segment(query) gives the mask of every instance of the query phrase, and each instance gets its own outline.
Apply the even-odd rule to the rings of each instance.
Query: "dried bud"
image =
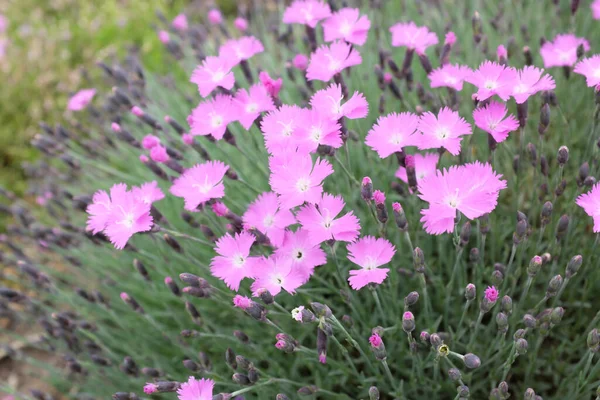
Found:
[[[557,156],[557,160],[561,169],[566,164],[569,158],[569,149],[565,146],[561,146],[558,151]]]
[[[573,257],[572,257],[568,264],[566,268],[565,276],[568,280],[569,279],[576,275],[582,264],[582,257],[581,255],[577,255]]]
[[[466,367],[470,369],[474,369],[480,367],[481,363],[479,357],[471,353],[469,353],[464,355],[463,360],[464,363]]]

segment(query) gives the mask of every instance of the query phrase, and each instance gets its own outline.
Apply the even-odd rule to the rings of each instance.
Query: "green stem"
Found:
[[[472,345],[476,337],[484,315],[484,313],[480,311],[476,322],[475,327],[472,334],[469,342],[467,348],[470,348]]]
[[[344,172],[351,181],[355,185],[360,187],[360,184],[356,178],[351,174],[343,163],[336,154],[334,157],[335,159],[341,167]]]

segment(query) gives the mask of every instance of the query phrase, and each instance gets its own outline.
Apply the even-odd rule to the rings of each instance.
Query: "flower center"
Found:
[[[498,86],[496,81],[491,80],[488,80],[484,83],[484,87],[487,89],[492,90],[496,88]]]
[[[345,20],[340,27],[340,33],[345,36],[351,33],[352,26],[349,22]]]
[[[233,266],[237,268],[241,268],[244,264],[246,260],[245,257],[240,254],[237,254],[233,256],[232,260]]]
[[[307,178],[301,178],[297,181],[296,186],[296,187],[298,191],[303,193],[308,191],[310,187],[310,180]]]
[[[517,93],[525,93],[527,90],[528,89],[526,85],[522,84],[519,84],[514,87],[514,92]]]
[[[399,133],[393,133],[390,138],[389,141],[390,143],[395,145],[399,145],[402,143],[403,139],[402,135]]]
[[[494,131],[497,127],[499,123],[498,121],[491,121],[488,126],[490,130]]]
[[[450,134],[450,132],[447,127],[438,127],[435,132],[438,139],[446,139]]]
[[[214,128],[221,126],[223,123],[223,117],[217,114],[213,114],[211,117],[211,126]]]
[[[282,286],[284,280],[282,276],[280,274],[276,274],[278,275],[273,276],[273,281],[276,285],[281,286]]]
[[[293,126],[293,121],[288,122],[287,124],[283,122],[279,121],[278,122],[279,124],[283,126],[281,133],[282,136],[287,137],[291,136],[293,129],[292,124]]]
[[[367,270],[372,270],[376,268],[377,268],[376,261],[376,260],[369,256],[365,259],[364,265],[363,263],[363,268]]]
[[[293,257],[296,261],[300,261],[304,258],[304,254],[302,249],[296,249],[293,253]]]
[[[446,197],[444,202],[453,208],[457,208],[459,204],[459,199],[458,197],[459,193],[459,189],[457,188],[453,194],[450,194]]]
[[[247,113],[255,113],[258,109],[258,105],[255,103],[251,103],[247,105],[245,110],[246,110]]]
[[[224,72],[220,69],[218,70],[212,74],[212,80],[213,82],[217,82],[221,81],[224,77],[225,76]]]
[[[330,54],[326,54],[326,56],[329,60],[329,65],[328,67],[330,71],[339,71],[341,68],[341,62],[338,60],[334,58]]]
[[[132,227],[134,223],[134,215],[131,213],[127,213],[121,221],[121,225],[122,224],[128,228],[132,228]]]
[[[273,214],[268,214],[264,217],[263,221],[263,225],[266,227],[271,227],[273,224],[275,219]]]
[[[445,83],[448,84],[455,84],[459,81],[454,77],[449,75],[446,75],[445,78]]]
[[[310,131],[310,138],[315,142],[320,143],[322,136],[322,131],[320,127],[312,127]]]
[[[596,78],[600,78],[600,68],[598,68],[594,71],[593,76]]]

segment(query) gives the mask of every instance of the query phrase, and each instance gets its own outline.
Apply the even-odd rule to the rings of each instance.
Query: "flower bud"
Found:
[[[553,204],[549,201],[548,201],[543,204],[541,212],[541,225],[544,226],[550,223],[551,218],[553,209]]]
[[[515,348],[518,355],[522,355],[526,353],[528,349],[528,342],[527,340],[523,338],[520,338],[515,341]]]
[[[378,360],[382,361],[386,359],[386,353],[385,346],[382,339],[381,340],[381,336],[376,333],[374,333],[370,336],[369,341],[371,345],[371,348],[377,360]]]
[[[471,235],[471,226],[470,222],[466,221],[463,225],[461,229],[460,236],[460,245],[461,247],[465,247],[468,243]]]
[[[407,175],[407,179],[409,187],[413,192],[417,192],[417,183],[416,172],[415,161],[414,156],[410,155],[406,155],[405,162],[405,167]]]
[[[289,397],[284,394],[280,393],[276,395],[276,400],[290,400]]]
[[[437,350],[443,343],[443,341],[439,335],[440,334],[434,333],[430,335],[429,340],[433,348]]]
[[[425,260],[423,251],[418,247],[415,247],[413,251],[413,264],[416,271],[416,272],[420,273],[424,273],[426,265],[425,264]]]
[[[564,308],[560,307],[555,307],[550,314],[550,322],[554,325],[556,325],[560,323],[564,315]]]
[[[593,187],[596,183],[597,182],[595,177],[591,176],[587,176],[583,182],[583,185],[589,188]]]
[[[324,317],[327,318],[331,317],[333,315],[331,309],[326,305],[317,302],[313,302],[309,304],[311,305],[311,307],[318,318]]]
[[[479,357],[471,353],[469,353],[464,355],[463,361],[466,367],[470,369],[474,369],[480,367],[481,363]]]
[[[408,222],[405,215],[404,211],[402,207],[399,202],[394,202],[392,205],[393,212],[395,221],[398,228],[401,232],[406,232],[408,229]]]
[[[249,378],[245,375],[240,373],[237,373],[233,374],[232,378],[235,383],[241,385],[248,385],[251,383]]]
[[[524,325],[528,328],[530,329],[534,329],[536,327],[537,323],[537,322],[534,316],[530,314],[525,314],[523,318]]]
[[[430,334],[426,331],[422,331],[419,336],[422,343],[426,344],[430,342]]]
[[[538,273],[542,266],[542,259],[541,257],[537,255],[531,258],[529,265],[527,269],[527,272],[530,277],[533,277]]]
[[[555,275],[550,281],[548,285],[546,293],[546,297],[550,298],[555,296],[557,294],[561,287],[563,282],[563,279],[561,275]]]
[[[410,307],[414,305],[418,302],[419,298],[419,293],[415,291],[412,291],[414,292],[410,292],[405,298],[404,301],[405,307]]]
[[[240,342],[245,344],[249,343],[249,338],[244,332],[237,330],[233,332],[233,334]]]
[[[517,222],[517,223],[515,231],[513,235],[513,243],[516,245],[520,244],[526,237],[528,226],[527,220],[526,219],[522,219]]]
[[[542,265],[545,265],[551,262],[552,261],[552,257],[550,253],[543,253],[542,256]]]
[[[402,327],[405,332],[408,333],[412,332],[415,328],[415,324],[414,315],[409,311],[408,311],[403,314],[402,321]]]
[[[506,295],[501,299],[501,309],[505,314],[510,315],[512,314],[513,304],[512,298],[510,296]]]
[[[243,356],[239,355],[237,355],[236,357],[235,355],[235,360],[239,368],[246,371],[248,370],[253,366],[252,362],[251,362]]]
[[[200,370],[200,366],[195,362],[192,360],[187,359],[183,360],[183,366],[187,369],[193,372],[196,372]]]
[[[566,164],[569,158],[569,149],[565,146],[561,146],[558,151],[557,156],[557,160],[561,169]]]
[[[332,335],[332,330],[331,325],[327,324],[331,330],[325,329],[321,329],[321,327],[317,327],[317,352],[319,357],[319,361],[324,364],[326,363],[327,349],[328,341],[328,337]]]
[[[527,332],[526,329],[519,329],[514,333],[513,338],[514,340],[518,340],[519,339],[524,338]]]
[[[484,214],[478,218],[479,222],[479,226],[480,232],[481,234],[486,235],[490,230],[491,229],[489,225],[489,213]]]
[[[589,175],[590,170],[589,163],[585,162],[580,166],[579,170],[579,174],[578,181],[580,187],[581,185]]]
[[[556,227],[556,237],[557,241],[561,241],[566,235],[567,234],[570,221],[569,217],[566,215],[562,215],[559,220]]]
[[[465,293],[465,297],[467,301],[471,301],[475,299],[476,295],[476,288],[474,284],[470,283],[466,286]]]
[[[498,330],[501,333],[506,333],[508,330],[508,317],[505,313],[501,312],[496,315],[496,322]]]
[[[457,391],[459,399],[460,400],[464,399],[468,399],[470,396],[470,391],[467,385],[459,385],[461,386],[457,387]]]
[[[543,176],[548,177],[549,171],[549,165],[546,157],[542,155],[540,158],[540,170]]]
[[[354,323],[352,317],[348,315],[343,315],[342,318],[342,322],[345,326],[349,328],[353,327]]]
[[[236,354],[234,352],[231,348],[227,348],[225,354],[225,358],[226,362],[232,369],[236,370],[237,368]]]
[[[201,315],[193,304],[187,301],[186,300],[185,305],[186,310],[192,319],[197,325],[201,325]]]
[[[535,394],[534,390],[532,388],[528,388],[525,392],[524,396],[524,400],[534,400],[536,395]]]
[[[527,148],[528,153],[530,160],[531,164],[535,169],[537,162],[537,150],[536,146],[532,143],[528,143],[526,148]]]
[[[567,183],[566,179],[562,179],[555,189],[555,194],[557,197],[561,196],[564,192],[566,188]]]
[[[478,248],[474,247],[470,250],[469,257],[469,261],[474,264],[477,264],[479,261],[480,257],[480,253]]]
[[[462,376],[460,371],[456,368],[450,368],[448,371],[448,375],[450,379],[454,382],[456,382],[462,379]]]
[[[297,391],[298,395],[303,396],[313,396],[318,391],[318,387],[313,385],[309,386],[302,387]]]
[[[589,349],[592,353],[597,353],[600,349],[600,335],[598,331],[598,329],[594,329],[588,334],[587,339],[587,345]]]
[[[257,369],[252,366],[251,365],[248,371],[248,377],[251,383],[253,384],[257,382],[259,380],[260,376]]]
[[[373,199],[373,187],[372,180],[368,177],[364,177],[362,181],[361,188],[361,197],[362,197],[364,201],[369,202]]]
[[[507,382],[503,381],[498,385],[498,389],[502,399],[508,399],[509,395],[509,390]]]
[[[379,400],[380,398],[380,394],[378,388],[374,386],[371,386],[369,389],[368,393],[369,395],[369,400]]]
[[[273,304],[274,300],[274,298],[272,294],[267,290],[263,289],[259,289],[258,291],[258,295],[265,305],[268,305]]]
[[[566,269],[565,276],[568,280],[569,279],[576,275],[582,264],[582,256],[580,255],[575,255],[577,256],[572,257],[568,264]]]
[[[503,273],[499,270],[494,270],[492,273],[491,280],[493,285],[496,286],[501,286],[503,281],[504,277]]]
[[[538,134],[543,135],[546,131],[549,125],[550,121],[550,106],[547,102],[541,107],[540,114],[540,119],[538,127]]]

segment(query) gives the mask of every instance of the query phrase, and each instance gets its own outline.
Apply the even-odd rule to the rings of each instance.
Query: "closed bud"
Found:
[[[531,143],[528,143],[527,148],[528,153],[532,166],[535,167],[537,163],[537,150],[535,145]]]
[[[251,383],[253,384],[257,382],[259,380],[260,376],[257,369],[252,366],[251,366],[248,371],[248,377]]]
[[[595,177],[591,176],[587,176],[583,182],[583,185],[589,188],[593,187],[596,183],[597,182]]]
[[[540,119],[538,129],[538,134],[543,135],[546,131],[549,125],[550,121],[550,106],[547,102],[541,107],[540,114]]]
[[[489,213],[484,214],[478,218],[479,222],[479,226],[480,232],[481,234],[486,235],[490,230],[491,229],[489,225]]]
[[[577,53],[576,51],[577,58],[582,58],[585,53],[585,48],[583,44],[580,44],[577,48]],[[572,14],[575,14],[575,12],[579,4],[580,0],[572,0]]]
[[[236,370],[238,366],[237,364],[235,352],[230,348],[227,348],[225,354],[225,358],[226,362],[232,369]]]
[[[264,289],[259,289],[258,291],[258,295],[265,305],[269,305],[274,303],[274,298],[273,296],[268,290]]]
[[[579,170],[579,176],[578,181],[582,183],[589,175],[590,169],[589,164],[588,162],[584,162],[580,167]]]
[[[166,243],[173,249],[178,253],[183,253],[183,249],[182,248],[176,240],[171,236],[167,234],[163,234],[163,237]]]
[[[448,371],[448,375],[450,379],[454,382],[456,382],[462,379],[462,376],[460,371],[456,368],[450,368]]]
[[[475,299],[476,297],[476,287],[474,284],[470,283],[466,286],[465,291],[465,297],[467,301],[471,301]]]
[[[349,315],[343,315],[342,318],[342,322],[346,327],[351,328],[355,325],[354,324],[352,317]]]
[[[549,173],[549,165],[546,157],[542,155],[540,158],[540,170],[543,176],[548,177]]]
[[[519,339],[524,338],[527,332],[525,329],[519,329],[514,333],[513,338],[515,341]]]
[[[503,312],[501,312],[496,315],[496,320],[497,328],[500,333],[506,333],[508,330],[508,315]]]
[[[409,311],[403,313],[402,322],[402,327],[405,332],[408,333],[412,332],[415,328],[415,324],[414,315]]]
[[[361,188],[361,197],[362,197],[364,201],[368,202],[372,201],[373,197],[373,187],[372,180],[368,177],[364,177],[362,181]]]
[[[379,400],[380,398],[380,394],[378,388],[374,386],[371,386],[369,389],[368,393],[369,395],[369,400]]]
[[[280,393],[276,395],[276,400],[290,400],[289,397],[284,394]]]
[[[241,342],[245,344],[249,343],[249,338],[244,332],[237,330],[233,332],[233,335]]]
[[[142,262],[137,259],[134,259],[133,263],[134,267],[138,272],[145,280],[150,281],[150,278],[148,273],[145,267]]]
[[[527,269],[527,272],[530,277],[534,277],[540,270],[542,266],[542,257],[541,257],[537,255],[531,258],[529,265]]]
[[[412,292],[410,292],[406,297],[405,296],[404,303],[406,307],[410,307],[414,305],[418,302],[419,298],[419,293],[415,291]]]
[[[543,253],[542,256],[542,265],[545,265],[551,262],[552,261],[552,257],[550,253]]]
[[[560,323],[564,315],[564,308],[560,307],[555,307],[550,314],[550,322],[554,325],[556,325]]]
[[[318,392],[318,387],[311,385],[312,386],[308,386],[302,387],[297,391],[298,395],[303,396],[311,396]]]
[[[234,373],[236,374],[233,374],[232,379],[236,384],[243,385],[248,385],[251,383],[249,378],[246,375],[238,373]]]
[[[593,353],[597,353],[600,349],[600,335],[598,331],[598,329],[594,329],[588,334],[587,339],[587,345],[589,350]]]
[[[200,366],[195,362],[192,360],[187,359],[183,361],[183,364],[185,368],[193,372],[196,372],[200,370]]]
[[[227,393],[218,393],[220,394],[213,395],[212,400],[229,400],[231,399],[231,395]]]
[[[582,264],[582,256],[580,255],[575,255],[577,256],[572,257],[568,264],[566,269],[565,276],[568,280],[569,279],[576,275]]]
[[[494,270],[492,273],[491,278],[492,284],[497,287],[501,286],[504,278],[504,276],[502,272],[498,270]]]
[[[564,166],[567,162],[569,158],[569,151],[568,147],[564,146],[561,146],[558,151],[557,156],[557,160],[559,164],[560,167],[564,167]]]
[[[430,334],[426,331],[422,331],[419,336],[421,342],[425,344],[430,343]]]
[[[515,173],[518,173],[520,163],[520,159],[519,155],[515,155],[513,158],[512,166]]]
[[[470,396],[470,391],[467,385],[461,385],[457,388],[457,392],[459,399],[459,400],[466,399],[468,399]]]
[[[467,245],[470,239],[471,233],[471,226],[470,222],[467,222],[462,226],[460,234],[460,246],[463,247]]]
[[[415,161],[414,156],[410,155],[407,155],[405,159],[405,169],[406,169],[408,185],[413,192],[416,192],[417,188],[417,183],[416,172]]]
[[[536,320],[534,316],[530,314],[525,314],[523,318],[523,322],[526,327],[530,329],[534,329],[535,328],[537,324]]]
[[[501,310],[508,315],[512,314],[513,304],[512,298],[510,296],[506,295],[501,299]]]
[[[437,350],[439,346],[443,345],[443,341],[439,335],[440,334],[434,333],[430,335],[429,340],[433,348]]]
[[[326,305],[316,302],[315,302],[310,303],[310,304],[316,316],[320,318],[322,317],[326,318],[330,318],[333,315],[331,309]]]
[[[534,390],[532,388],[528,388],[525,392],[524,396],[524,400],[534,400],[536,395],[535,394]]]
[[[416,271],[420,273],[424,273],[425,271],[425,260],[423,251],[418,247],[415,247],[413,251],[413,264]]]
[[[558,197],[560,197],[564,192],[566,188],[567,183],[566,179],[562,179],[559,183],[555,189],[555,195]]]
[[[546,295],[548,298],[553,297],[557,294],[561,287],[563,282],[563,279],[561,275],[555,275],[550,281],[547,288]]]
[[[546,226],[549,222],[550,224],[553,208],[553,204],[549,201],[548,201],[543,204],[541,212],[541,226]]]
[[[509,396],[509,390],[507,382],[503,381],[498,385],[498,389],[502,399],[507,399]]]
[[[473,263],[473,264],[477,264],[479,262],[480,256],[479,249],[475,247],[471,249],[469,255],[469,261]]]
[[[267,311],[264,306],[256,302],[252,301],[250,305],[246,309],[245,307],[245,312],[255,319],[260,321],[264,321],[266,317],[267,313]]]
[[[404,211],[402,207],[399,202],[394,202],[392,205],[393,212],[395,221],[398,228],[401,232],[406,232],[408,229],[408,222],[405,215]]]
[[[179,288],[176,283],[175,283],[171,277],[165,277],[164,281],[167,286],[172,293],[177,296],[181,296],[181,292]]]
[[[247,359],[244,356],[238,355],[234,357],[239,368],[246,371],[250,369],[252,367],[252,363]]]
[[[559,220],[556,227],[556,237],[557,241],[561,241],[566,235],[567,234],[570,221],[570,218],[566,215],[562,215]]]
[[[528,349],[528,342],[527,340],[523,338],[520,338],[515,341],[515,348],[518,355],[522,355],[526,353]]]
[[[463,360],[464,363],[466,367],[470,369],[474,369],[480,367],[481,363],[479,357],[474,354],[470,353],[464,355]]]
[[[527,220],[523,219],[519,221],[518,220],[515,231],[513,235],[513,243],[516,245],[520,244],[526,237],[528,225]]]

